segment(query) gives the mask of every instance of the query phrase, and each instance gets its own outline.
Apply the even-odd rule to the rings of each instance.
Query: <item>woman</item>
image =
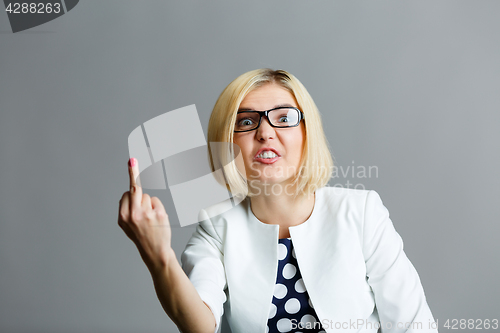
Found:
[[[133,158],[130,163],[131,191],[124,193],[120,203],[119,225],[136,244],[151,273],[160,302],[169,316],[182,332],[218,332],[223,312],[233,332],[333,332],[338,330],[354,332],[376,332],[380,326],[383,332],[432,331],[434,320],[429,308],[417,273],[403,251],[402,240],[394,229],[387,210],[376,192],[371,191],[325,187],[330,177],[333,165],[316,106],[304,86],[291,74],[281,70],[259,69],[243,74],[227,86],[217,101],[209,121],[208,142],[234,142],[241,150],[243,165],[234,163],[225,168],[225,180],[221,182],[237,196],[246,195],[246,199],[231,210],[223,212],[221,203],[200,211],[201,220],[183,252],[180,265],[170,245],[171,234],[167,215],[160,201],[143,193],[135,183],[139,168]],[[210,155],[213,170],[219,157]]]

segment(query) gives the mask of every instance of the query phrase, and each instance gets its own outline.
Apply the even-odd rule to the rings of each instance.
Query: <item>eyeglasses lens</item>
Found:
[[[284,127],[288,127],[297,125],[299,118],[299,114],[297,110],[293,109],[283,109],[279,109],[268,112],[270,122],[275,126]]]

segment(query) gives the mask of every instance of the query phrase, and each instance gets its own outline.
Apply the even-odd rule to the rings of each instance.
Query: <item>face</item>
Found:
[[[276,128],[271,126],[267,118],[263,116],[259,127],[253,131],[234,133],[234,143],[240,147],[250,188],[258,186],[280,184],[284,186],[290,183],[298,170],[305,138],[305,130],[303,121],[300,122],[299,126],[287,128]],[[293,95],[287,90],[276,84],[267,84],[248,93],[240,105],[240,109],[244,109],[260,111],[269,110],[281,106],[299,107]],[[277,157],[267,158],[272,151],[276,153]]]

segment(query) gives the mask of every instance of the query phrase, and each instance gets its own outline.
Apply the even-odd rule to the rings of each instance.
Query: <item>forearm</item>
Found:
[[[213,333],[216,326],[215,318],[210,309],[202,300],[197,291],[181,267],[173,251],[172,254],[166,261],[163,268],[150,269],[158,299],[167,314],[182,332],[204,332]]]

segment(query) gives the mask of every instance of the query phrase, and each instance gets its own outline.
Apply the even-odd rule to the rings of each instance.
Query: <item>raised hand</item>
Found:
[[[119,209],[118,224],[126,234],[136,245],[143,260],[150,270],[156,270],[166,266],[168,260],[175,256],[171,247],[171,231],[168,216],[162,203],[157,197],[151,197],[147,194],[143,194],[142,189],[136,182],[138,178],[139,172],[138,161],[134,158],[129,159],[128,168],[130,179],[130,190],[124,193],[120,201]]]

